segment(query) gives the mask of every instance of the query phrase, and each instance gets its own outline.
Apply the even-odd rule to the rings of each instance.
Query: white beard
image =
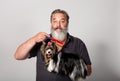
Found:
[[[66,37],[68,29],[63,30],[59,32],[58,32],[51,28],[51,31],[52,37],[58,40],[63,41]]]

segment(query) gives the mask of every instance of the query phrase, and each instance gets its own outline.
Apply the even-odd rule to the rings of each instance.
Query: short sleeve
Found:
[[[81,55],[81,56],[85,62],[87,64],[91,65],[91,61],[89,56],[88,51],[85,44],[83,43],[81,43],[81,53],[80,51]]]
[[[30,52],[30,57],[29,58],[37,56],[37,54],[40,48],[41,44],[42,43],[38,43],[30,50],[29,54]]]

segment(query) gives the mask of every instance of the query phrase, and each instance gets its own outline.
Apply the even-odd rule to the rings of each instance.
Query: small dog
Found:
[[[51,42],[47,41],[43,42],[42,41],[42,45],[40,49],[40,50],[42,54],[44,62],[45,62],[47,65],[52,58],[53,58],[57,51],[57,48],[55,44]]]
[[[43,57],[43,59],[46,64],[47,70],[50,72],[54,72],[64,74],[68,76],[74,81],[80,81],[86,78],[87,74],[87,70],[86,65],[82,59],[76,54],[66,53],[59,52],[57,51],[57,47],[55,43],[50,41],[46,41],[48,42],[43,42],[43,43],[40,49]]]

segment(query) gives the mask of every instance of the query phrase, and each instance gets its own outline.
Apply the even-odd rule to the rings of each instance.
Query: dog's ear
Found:
[[[42,42],[42,46],[41,44],[40,50],[42,54],[43,56],[44,54],[45,44],[46,44],[43,40]]]
[[[55,55],[58,51],[58,50],[57,46],[55,42],[52,42],[54,50],[55,51],[53,51]]]

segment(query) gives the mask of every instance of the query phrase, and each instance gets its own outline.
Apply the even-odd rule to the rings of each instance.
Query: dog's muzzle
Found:
[[[46,52],[46,57],[51,57],[52,55],[52,50],[50,49],[49,48]]]

